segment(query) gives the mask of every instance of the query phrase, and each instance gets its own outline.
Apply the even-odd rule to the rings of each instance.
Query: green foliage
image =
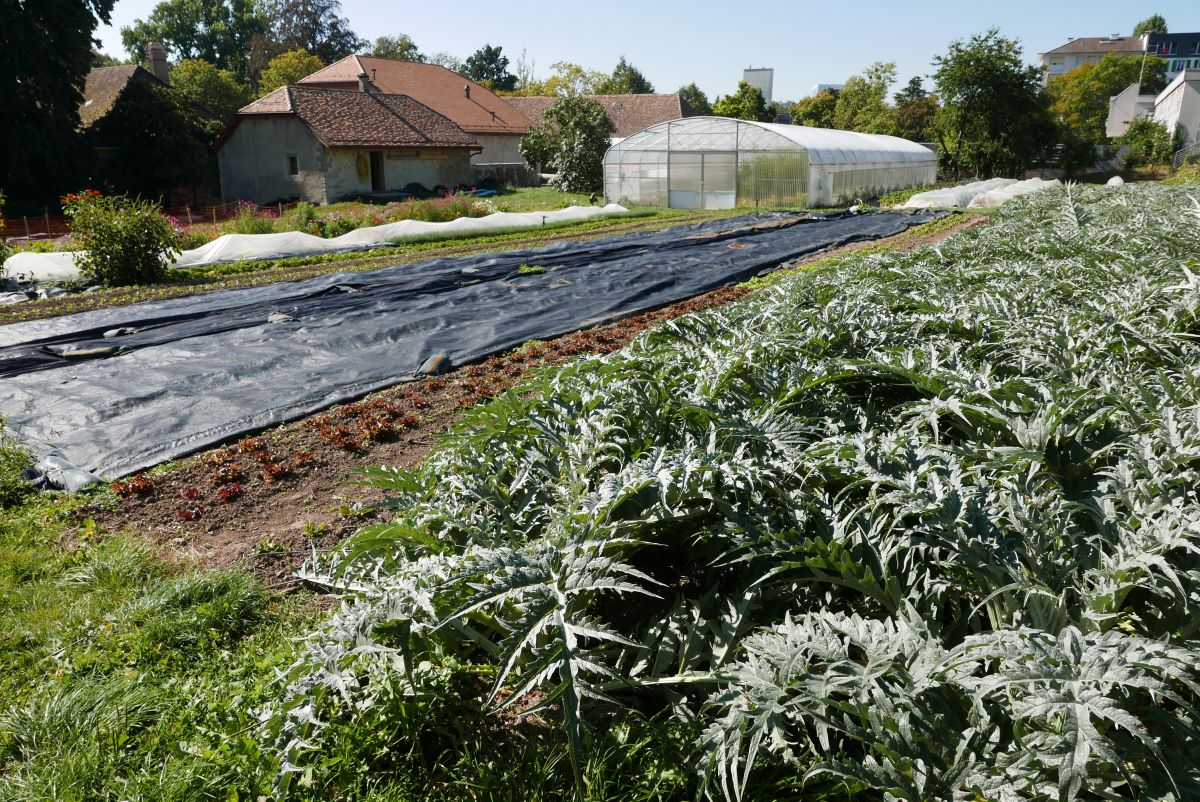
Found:
[[[137,20],[121,29],[122,42],[130,59],[135,63],[141,63],[146,57],[148,44],[152,41],[162,42],[169,54],[179,61],[199,60],[214,64],[218,69],[234,73],[242,84],[251,78],[249,56],[252,39],[265,33],[267,22],[264,5],[252,0],[208,0],[202,3],[191,0],[161,0],[146,18]]]
[[[340,0],[272,0],[269,4],[269,34],[275,46],[275,52],[302,50],[314,55],[326,64],[360,51],[369,44],[352,31],[348,19],[340,16],[341,6]]]
[[[502,52],[502,47],[486,44],[466,59],[463,75],[476,82],[495,90],[504,91],[512,91],[516,85],[516,76],[508,71],[509,60]]]
[[[773,118],[761,91],[744,81],[740,81],[736,92],[723,98],[718,98],[713,105],[713,114],[717,116],[756,121],[769,121]]]
[[[615,129],[604,108],[597,102],[579,97],[562,97],[546,111],[543,128],[534,128],[521,140],[519,147],[523,160],[533,169],[543,166],[558,174],[557,187],[565,192],[588,192],[600,189],[603,181],[602,160],[610,144],[609,137]]]
[[[1197,207],[1184,190],[1144,185],[1121,190],[1063,188],[1025,196],[1000,209],[992,223],[914,252],[848,256],[808,273],[783,277],[742,302],[666,322],[618,352],[556,369],[476,410],[414,470],[379,468],[368,475],[386,494],[389,519],[359,531],[337,554],[308,564],[302,575],[343,595],[343,609],[313,635],[266,727],[287,785],[324,760],[323,737],[335,723],[371,715],[380,699],[442,694],[444,672],[469,663],[489,666],[490,709],[530,710],[560,727],[580,797],[613,716],[630,709],[668,710],[699,735],[704,791],[732,799],[797,797],[840,788],[840,798],[1059,800],[1188,799],[1197,796],[1200,705],[1200,576],[1196,575],[1200,381],[1195,370]],[[770,780],[789,792],[763,793],[758,783]]]
[[[64,212],[68,218],[72,237],[84,251],[76,260],[82,273],[106,286],[121,286],[153,283],[165,280],[170,259],[180,250],[178,236],[169,220],[162,215],[156,205],[148,201],[120,196],[103,196],[91,190],[64,198]]]
[[[835,114],[838,100],[837,95],[829,90],[825,90],[816,95],[804,98],[793,105],[791,111],[793,122],[798,125],[821,128],[835,128]]]
[[[1025,66],[1019,41],[1002,38],[998,29],[993,28],[966,41],[952,41],[946,54],[933,59],[937,69],[934,76],[941,105],[935,126],[943,163],[942,172],[957,178],[970,174],[981,178],[1022,174],[1055,141],[1054,125],[1041,84],[1041,68]]]
[[[259,80],[259,97],[263,96],[280,87],[297,82],[325,66],[319,57],[303,49],[296,49],[281,54],[271,59]]]
[[[551,68],[553,73],[547,79],[540,81],[530,79],[507,94],[523,96],[544,96],[575,97],[581,95],[596,94],[598,86],[609,78],[605,73],[594,70],[588,70],[577,64],[563,61],[554,63]]]
[[[1138,81],[1141,74],[1144,93],[1154,93],[1165,87],[1166,62],[1155,57],[1121,56],[1108,54],[1097,64],[1084,64],[1050,80],[1048,88],[1052,111],[1064,127],[1068,144],[1078,141],[1086,158],[1071,160],[1067,167],[1088,167],[1095,161],[1096,153],[1108,144],[1106,129],[1110,99]]]
[[[253,203],[240,201],[234,216],[222,224],[221,229],[223,233],[240,234],[264,234],[275,233],[277,217],[269,209],[261,209]],[[307,216],[306,210],[301,210],[298,214],[303,217]]]
[[[653,85],[637,68],[626,61],[625,57],[621,56],[611,75],[599,84],[595,90],[596,94],[605,95],[628,94],[649,94],[655,91]]]
[[[896,135],[915,141],[924,142],[932,142],[936,138],[934,129],[938,107],[937,97],[928,93],[924,88],[922,79],[915,75],[903,89],[894,96],[895,103]]]
[[[4,261],[12,254],[12,247],[7,243],[5,220],[4,215],[5,197],[2,191],[0,194],[0,265],[3,265]]]
[[[9,435],[4,426],[4,420],[0,417],[0,511],[18,505],[32,490],[32,485],[21,473],[34,462],[30,453],[16,438]]]
[[[4,192],[12,199],[49,202],[75,183],[85,166],[77,130],[84,86],[92,63],[93,34],[100,23],[108,24],[114,0],[77,0],[61,3],[0,3],[0,173]]]
[[[384,58],[414,62],[423,62],[427,59],[419,50],[414,41],[406,33],[393,36],[381,36],[376,39],[369,55]]]
[[[231,71],[220,69],[210,62],[198,60],[182,60],[170,69],[170,85],[188,99],[202,105],[210,111],[223,123],[228,123],[241,107],[253,100],[253,91]]]
[[[1134,28],[1132,35],[1136,37],[1149,34],[1166,34],[1169,32],[1167,23],[1164,17],[1159,14],[1155,14],[1138,23]]]
[[[694,82],[685,86],[680,87],[677,93],[681,98],[693,111],[696,115],[703,116],[707,116],[712,114],[712,107],[706,95]]]
[[[1125,134],[1117,141],[1127,149],[1122,159],[1124,168],[1134,169],[1139,167],[1169,165],[1179,145],[1179,137],[1169,132],[1163,124],[1140,118],[1131,122]]]
[[[876,62],[866,69],[864,76],[852,75],[838,94],[834,114],[834,127],[838,129],[880,134],[894,134],[896,128],[895,109],[887,104],[887,92],[895,80],[896,68],[894,63]]]

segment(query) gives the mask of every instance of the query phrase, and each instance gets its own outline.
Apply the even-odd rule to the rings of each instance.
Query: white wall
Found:
[[[482,145],[482,152],[473,155],[470,162],[474,165],[505,164],[523,164],[523,159],[519,152],[518,145],[522,136],[513,134],[487,134],[473,133],[472,136]]]
[[[1133,83],[1116,96],[1110,99],[1109,112],[1106,124],[1106,136],[1110,138],[1117,138],[1125,134],[1131,121],[1149,116],[1153,109],[1155,96],[1140,94],[1140,84]]]
[[[325,196],[324,165],[324,149],[308,128],[293,117],[278,115],[269,117],[246,117],[217,152],[222,198],[226,203],[241,200],[262,203],[298,197],[315,202],[322,202]],[[297,156],[300,175],[288,176],[287,155]]]
[[[1200,141],[1200,70],[1189,70],[1180,74],[1156,99],[1153,118],[1157,122],[1164,124],[1170,131],[1178,130],[1183,140],[1184,146]]]

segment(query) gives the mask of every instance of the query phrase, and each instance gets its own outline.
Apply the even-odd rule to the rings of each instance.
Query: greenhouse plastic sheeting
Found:
[[[412,378],[424,359],[442,352],[458,365],[539,338],[551,337],[660,306],[765,272],[800,256],[848,242],[890,236],[940,216],[932,211],[804,218],[794,214],[759,215],[514,252],[476,255],[146,303],[0,327],[0,411],[13,431],[41,454],[54,454],[56,475],[69,474],[72,465],[110,479]],[[119,349],[107,358],[79,359],[66,356],[99,355],[107,348]],[[543,273],[519,269],[536,263]]]
[[[263,234],[225,234],[199,248],[183,251],[171,267],[193,267],[239,261],[285,258],[377,248],[415,237],[431,237],[560,224],[622,213],[629,210],[617,203],[600,207],[573,206],[555,211],[518,213],[500,212],[477,218],[459,218],[446,222],[429,222],[409,220],[357,229],[335,238],[323,238],[297,231]],[[73,252],[40,253],[24,252],[13,255],[5,262],[0,277],[38,282],[73,281],[82,278]]]

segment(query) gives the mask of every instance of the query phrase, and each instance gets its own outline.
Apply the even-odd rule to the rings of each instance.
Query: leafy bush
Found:
[[[613,708],[670,709],[700,726],[706,792],[744,799],[761,774],[787,771],[790,784],[842,781],[849,795],[911,799],[1192,799],[1200,792],[1200,709],[1200,582],[1195,555],[1200,552],[1200,347],[1191,336],[1200,307],[1194,268],[1200,211],[1184,190],[1133,185],[1124,192],[1069,187],[1026,196],[1004,207],[991,224],[914,253],[853,256],[821,270],[782,279],[743,302],[665,323],[613,355],[581,360],[475,411],[418,469],[375,469],[370,477],[389,494],[394,519],[359,531],[331,560],[310,563],[304,575],[345,595],[345,606],[312,640],[267,728],[288,782],[314,758],[304,746],[330,722],[360,715],[398,686],[420,695],[448,659],[488,664],[494,708],[531,707],[561,724],[581,797],[588,766]]]
[[[615,129],[603,106],[595,101],[580,97],[562,97],[545,112],[545,124],[540,128],[532,128],[519,144],[520,153],[527,166],[535,170],[544,167],[558,174],[556,186],[566,192],[588,192],[602,188],[602,160],[610,144],[609,137]]]
[[[285,214],[281,222],[286,228],[322,237],[322,230],[321,221],[314,205],[308,202],[300,202]]]
[[[1158,165],[1169,165],[1177,147],[1177,137],[1170,132],[1162,124],[1143,118],[1131,121],[1125,134],[1118,140],[1119,144],[1128,148],[1123,158],[1123,166],[1128,169]]]
[[[179,238],[171,222],[160,213],[156,205],[148,201],[120,196],[103,196],[92,190],[68,195],[62,201],[73,239],[86,254],[79,257],[78,264],[83,274],[109,286],[155,283],[164,279],[170,259],[181,250]]]
[[[261,234],[274,233],[277,215],[269,209],[261,209],[255,204],[240,200],[237,205],[237,210],[234,217],[224,223],[221,228],[224,233],[248,234]]]
[[[4,420],[0,417],[0,510],[14,506],[32,492],[33,488],[30,482],[21,474],[33,461],[30,452],[17,440],[9,435],[4,428]]]

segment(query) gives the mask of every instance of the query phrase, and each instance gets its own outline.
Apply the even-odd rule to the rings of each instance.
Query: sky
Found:
[[[930,61],[956,39],[964,39],[993,26],[1022,43],[1028,63],[1036,63],[1037,54],[1064,44],[1069,37],[1129,35],[1137,22],[1154,13],[1162,14],[1173,32],[1200,31],[1200,4],[1192,0],[1153,0],[1153,4],[1104,0],[1001,0],[990,3],[934,0],[912,3],[867,0],[820,2],[764,0],[742,3],[705,0],[608,0],[598,3],[507,0],[503,3],[460,0],[452,4],[342,0],[342,14],[363,39],[407,33],[423,52],[448,52],[463,59],[484,44],[499,45],[514,64],[523,52],[540,79],[547,76],[554,61],[567,61],[609,73],[621,55],[644,73],[658,91],[669,92],[694,81],[710,98],[734,92],[745,67],[774,67],[774,100],[794,100],[807,96],[816,83],[841,83],[875,61],[894,61],[898,70],[897,89],[913,76],[927,76],[934,71]],[[118,29],[150,14],[157,0],[116,0],[111,24],[96,31],[105,52],[124,56]]]

